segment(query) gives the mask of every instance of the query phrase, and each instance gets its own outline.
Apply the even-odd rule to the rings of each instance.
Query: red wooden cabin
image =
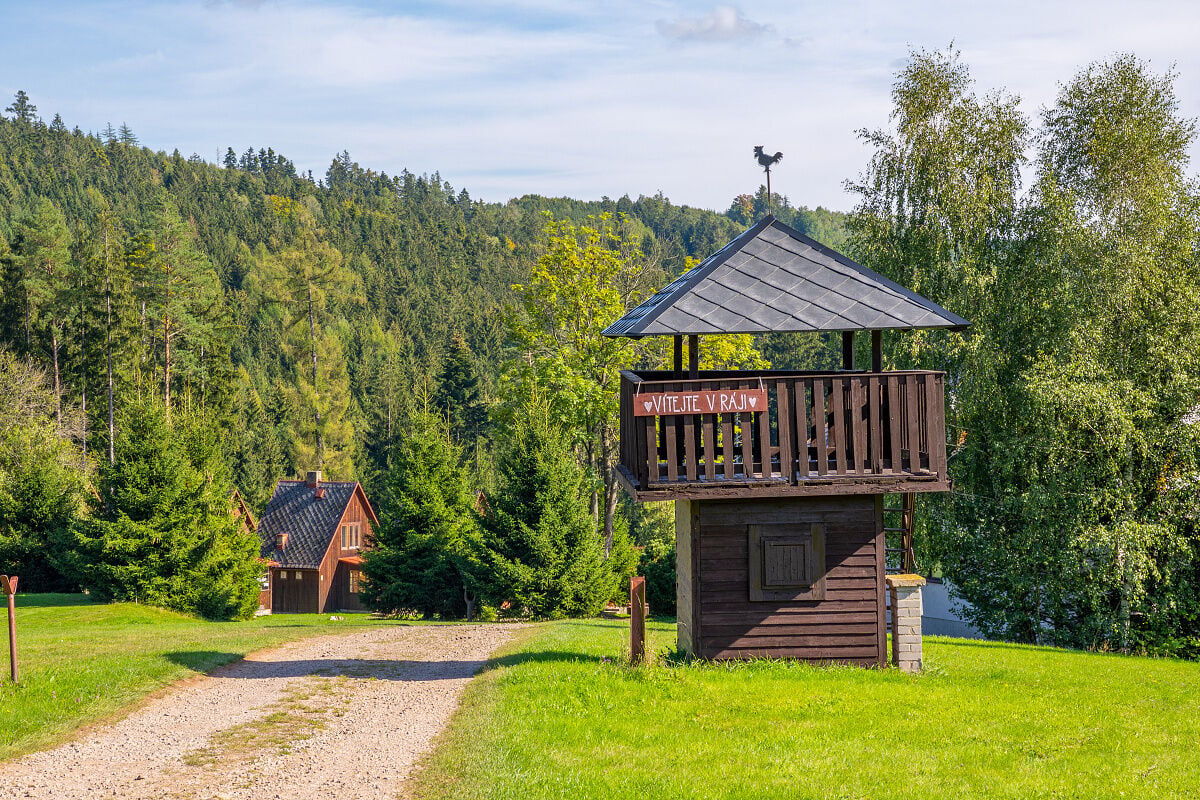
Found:
[[[881,338],[884,331],[966,327],[967,321],[768,216],[607,328],[606,336],[673,336],[675,344],[674,371],[624,372],[620,392],[621,426],[620,481],[637,501],[673,500],[676,504],[678,633],[680,650],[707,658],[792,657],[879,665],[886,662],[884,494],[948,491],[943,372],[882,370]],[[842,332],[844,369],[834,372],[697,370],[699,335],[775,332]],[[861,371],[854,362],[854,336],[871,333],[872,365]],[[688,337],[689,366],[683,366],[683,337]]]
[[[320,471],[313,471],[303,480],[280,480],[257,527],[261,542],[260,556],[268,562],[268,584],[264,593],[269,602],[264,608],[274,613],[327,613],[340,610],[355,611],[363,609],[358,596],[363,551],[370,545],[372,525],[378,525],[378,519],[359,482],[322,481]]]

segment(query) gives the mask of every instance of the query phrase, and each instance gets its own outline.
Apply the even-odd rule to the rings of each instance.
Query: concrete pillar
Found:
[[[926,582],[922,576],[910,574],[886,575],[886,582],[889,590],[892,614],[892,664],[909,673],[919,672],[922,668],[922,607],[921,588]]]

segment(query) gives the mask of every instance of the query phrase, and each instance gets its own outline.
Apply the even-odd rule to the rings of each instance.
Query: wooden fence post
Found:
[[[644,664],[646,653],[646,592],[645,577],[631,577],[630,590],[631,636],[631,664]]]
[[[0,575],[0,585],[7,597],[9,643],[10,647],[10,665],[11,677],[14,684],[18,682],[18,660],[16,646],[15,607],[15,595],[18,584],[18,576],[6,576]]]

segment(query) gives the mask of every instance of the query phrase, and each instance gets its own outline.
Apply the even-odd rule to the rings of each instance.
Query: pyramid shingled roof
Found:
[[[933,328],[962,329],[970,322],[806,236],[769,215],[606,328],[605,336],[691,335],[696,334],[844,331]]]

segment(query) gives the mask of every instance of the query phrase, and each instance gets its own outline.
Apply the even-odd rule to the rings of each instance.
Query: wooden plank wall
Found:
[[[350,593],[350,575],[351,567],[346,564],[338,564],[333,581],[333,588],[327,606],[327,611],[362,611],[364,608],[357,593]]]
[[[743,500],[680,501],[677,507],[677,534],[685,533],[679,527],[680,506],[686,506],[688,541],[677,541],[680,586],[690,586],[691,598],[683,588],[679,589],[680,619],[689,621],[691,652],[706,658],[790,657],[871,665],[885,663],[884,578],[881,497],[862,495]],[[748,525],[794,525],[805,530],[815,522],[826,525],[826,599],[817,602],[753,602],[749,600]]]
[[[318,571],[309,569],[299,570],[292,568],[287,568],[287,579],[281,579],[278,573],[281,568],[272,568],[273,573],[271,580],[273,587],[272,613],[319,613],[320,608],[319,603],[320,577]]]
[[[356,596],[351,598],[349,591],[349,571],[343,564],[339,564],[339,558],[359,555],[368,547],[372,530],[369,516],[356,493],[350,500],[334,533],[321,564],[321,584],[320,605],[321,613],[330,613],[342,610],[359,610],[363,609]],[[358,549],[341,547],[340,527],[349,523],[360,523],[362,547]]]

